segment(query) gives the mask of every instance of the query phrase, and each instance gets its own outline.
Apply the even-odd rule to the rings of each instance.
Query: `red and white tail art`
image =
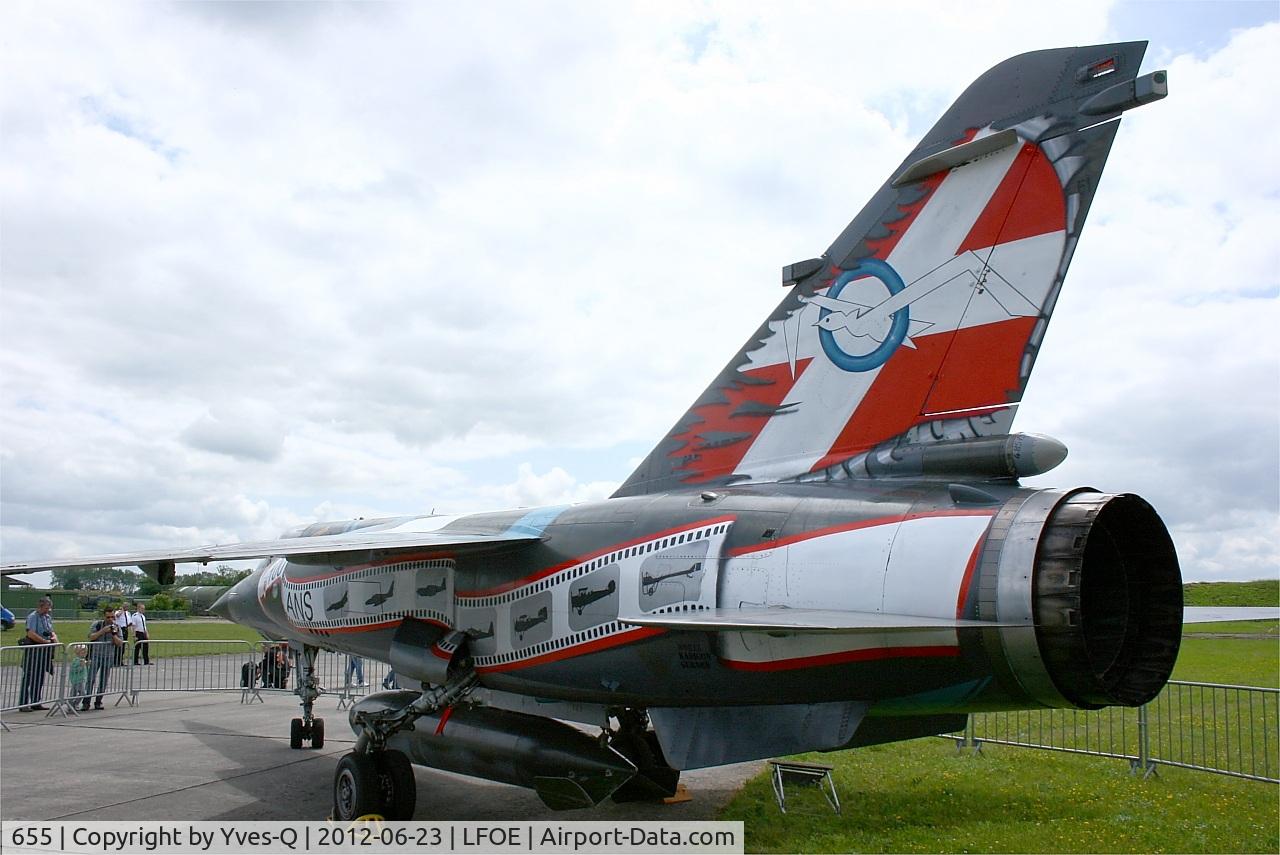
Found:
[[[633,495],[700,485],[857,477],[859,457],[883,444],[917,443],[1007,434],[1022,395],[1124,109],[1164,95],[1163,73],[1133,80],[1146,43],[1051,51],[1030,76],[1018,56],[995,67],[972,85],[822,256],[783,268],[789,294],[616,494]],[[1045,87],[1055,93],[1047,103],[1027,104],[1018,95],[1019,84]],[[1115,98],[1115,82],[1129,79],[1130,101]]]

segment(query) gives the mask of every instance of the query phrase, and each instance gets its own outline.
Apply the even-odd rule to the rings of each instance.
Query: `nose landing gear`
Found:
[[[312,749],[321,749],[324,744],[324,720],[313,715],[314,703],[320,693],[315,674],[315,662],[320,648],[304,644],[299,662],[299,679],[295,693],[300,697],[303,716],[291,719],[290,734],[290,748],[297,750],[309,742]]]

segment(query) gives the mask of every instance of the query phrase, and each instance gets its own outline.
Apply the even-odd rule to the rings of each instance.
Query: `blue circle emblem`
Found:
[[[849,372],[865,372],[878,367],[885,362],[905,339],[909,326],[909,306],[904,306],[892,315],[893,320],[886,338],[873,350],[865,354],[852,355],[844,351],[837,342],[833,331],[820,327],[818,331],[819,339],[824,352],[837,367]],[[886,288],[889,296],[899,293],[905,286],[901,277],[889,264],[878,259],[865,259],[839,276],[829,289],[828,296],[836,300],[844,287],[852,280],[869,276],[878,279]],[[822,308],[818,319],[824,318],[831,314],[831,310]]]

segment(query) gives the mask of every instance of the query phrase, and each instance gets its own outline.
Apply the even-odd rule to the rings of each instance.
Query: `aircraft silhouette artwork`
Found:
[[[386,592],[380,592],[369,597],[365,602],[365,606],[378,607],[391,599],[394,593],[395,581],[393,578],[390,586]]]
[[[315,716],[315,657],[322,648],[389,662],[404,689],[366,695],[349,713],[355,747],[336,762],[333,819],[346,822],[366,814],[410,820],[417,802],[412,763],[526,787],[557,810],[670,796],[682,770],[806,752],[840,750],[958,730],[973,711],[1142,705],[1161,692],[1177,657],[1183,622],[1181,575],[1172,539],[1157,512],[1137,495],[1024,485],[1063,461],[1067,447],[1051,437],[1010,431],[1041,347],[1068,348],[1073,336],[1044,337],[1089,211],[1109,201],[1095,194],[1123,113],[1166,96],[1165,71],[1139,75],[1145,41],[1035,51],[1005,60],[972,82],[822,253],[782,267],[782,299],[609,499],[571,505],[445,516],[415,516],[318,523],[269,541],[9,564],[3,572],[136,565],[167,584],[177,563],[261,558],[260,565],[212,606],[220,616],[290,642],[297,655],[301,716],[291,721],[290,746],[321,748],[325,722]],[[391,586],[365,604],[386,605],[398,574],[418,571],[425,559],[438,563],[453,580],[448,606],[415,600],[370,614],[327,615],[311,601],[358,581]],[[582,629],[571,618],[596,596],[617,596],[617,617]],[[653,559],[696,542],[699,562],[669,574],[653,572]],[[700,574],[699,584],[672,586],[679,599],[645,610],[663,581]],[[616,568],[604,590],[584,585],[583,578],[605,566]],[[1093,304],[1106,311],[1106,284],[1083,282]],[[485,623],[491,639],[481,648],[463,627]],[[545,604],[532,616],[517,606],[532,595]],[[741,282],[724,283],[724,300],[738,299]],[[537,626],[538,644],[516,643]]]
[[[442,578],[438,584],[428,584],[417,589],[417,595],[424,597],[432,597],[444,591],[447,587],[447,578]]]
[[[570,605],[580,617],[585,607],[614,593],[617,587],[616,582],[611,580],[603,589],[592,589],[586,585],[573,591],[570,601]]]
[[[465,631],[470,637],[474,641],[492,638],[495,636],[494,623],[490,622],[487,630],[482,631],[474,629],[469,629]]]
[[[548,609],[542,606],[535,615],[522,614],[516,620],[514,624],[514,628],[517,634],[522,638],[526,632],[538,625],[545,623],[548,619]]]
[[[651,575],[646,572],[641,574],[641,590],[645,596],[652,596],[656,591],[658,585],[665,581],[683,577],[690,578],[702,569],[702,563],[698,562],[684,570],[672,572],[656,576]]]
[[[347,606],[349,593],[348,591],[344,591],[342,597],[331,604],[325,607],[327,613],[340,610]]]

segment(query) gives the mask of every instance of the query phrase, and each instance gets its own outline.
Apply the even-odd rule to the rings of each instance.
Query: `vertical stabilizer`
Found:
[[[1031,52],[1000,63],[971,84],[821,257],[787,266],[782,275],[790,289],[781,303],[617,492],[621,496],[730,483],[850,477],[847,462],[881,443],[966,439],[1007,433],[1026,385],[1123,111],[1165,96],[1164,71],[1137,78],[1145,41]]]

